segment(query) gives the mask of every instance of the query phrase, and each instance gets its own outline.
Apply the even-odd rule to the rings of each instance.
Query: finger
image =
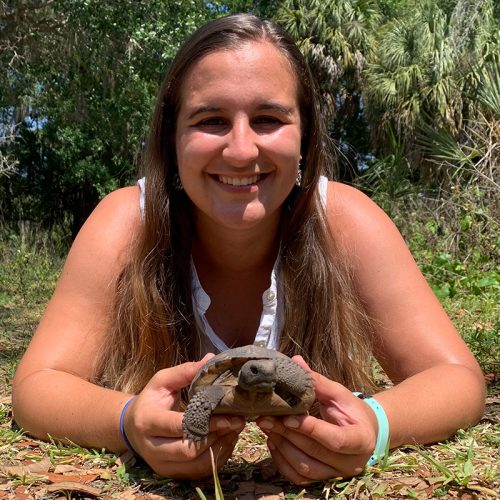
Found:
[[[269,436],[267,443],[273,462],[283,476],[291,482],[295,484],[304,486],[310,484],[316,480],[301,475],[289,462],[278,445],[279,438],[275,440],[275,436]]]
[[[340,427],[336,425],[311,416],[289,416],[282,419],[271,419],[267,417],[257,422],[265,433],[271,432],[279,434],[291,441],[300,449],[311,450],[311,454],[329,463],[328,457],[333,452],[345,455],[369,455],[374,447],[375,443],[372,444],[368,434],[362,431],[359,426],[352,425]]]
[[[317,399],[322,403],[323,402],[335,401],[344,403],[345,402],[352,402],[352,398],[355,398],[350,390],[338,382],[335,382],[320,374],[312,371],[311,375],[313,379],[313,383]]]
[[[317,481],[334,477],[341,475],[339,469],[323,461],[316,456],[312,456],[296,446],[292,442],[277,434],[272,434],[270,437],[272,444],[279,452],[282,457],[294,470],[299,476],[310,481]]]
[[[169,438],[157,436],[150,436],[146,437],[146,450],[149,457],[159,456],[168,457],[169,460],[175,460],[181,462],[191,461],[195,460],[211,447],[215,445],[218,440],[225,439],[226,435],[221,437],[215,433],[210,433],[201,441],[195,442],[186,440],[181,438]]]
[[[160,437],[183,437],[183,431],[182,424],[185,413],[174,411],[159,411],[156,409],[145,416],[138,415],[136,419],[136,426],[143,433],[147,435],[152,435]],[[209,432],[215,432],[222,435],[232,432],[240,433],[245,426],[245,421],[243,417],[233,416],[217,415],[211,417],[209,428]]]
[[[288,446],[293,446],[293,448],[300,451],[305,457],[309,457],[314,460],[313,465],[317,462],[329,467],[335,471],[335,476],[341,476],[345,477],[361,473],[371,453],[370,451],[359,454],[351,454],[339,452],[328,448],[321,443],[306,435],[301,434],[285,427],[279,419],[275,419],[275,423],[272,431],[265,431],[270,439],[277,445],[282,455],[285,455]],[[297,472],[310,479],[313,478],[319,479],[319,476],[310,475],[306,468],[299,468],[293,465]],[[323,478],[327,477],[323,475],[332,472],[327,469],[321,473]],[[314,470],[321,471],[321,466],[314,466]],[[293,460],[288,458],[289,463],[294,464]],[[291,454],[292,459],[295,456]]]
[[[139,411],[134,413],[134,422],[135,430],[134,434],[148,436],[155,436],[167,438],[181,438],[183,433],[182,428],[183,413],[175,411],[163,410],[156,408],[148,408],[147,406]]]
[[[174,479],[194,479],[206,477],[212,475],[212,465],[209,447],[197,456],[193,458],[186,456],[180,459],[173,458],[169,456],[167,460],[158,460],[157,457],[162,455],[156,455],[156,460],[149,464],[157,474]],[[214,454],[217,466],[221,467],[230,457],[239,436],[233,433],[225,436],[212,444],[215,449]]]
[[[146,388],[155,390],[163,388],[172,391],[176,391],[188,386],[192,381],[198,371],[212,355],[208,354],[201,360],[196,362],[188,362],[169,368],[158,371],[152,378],[146,387]]]

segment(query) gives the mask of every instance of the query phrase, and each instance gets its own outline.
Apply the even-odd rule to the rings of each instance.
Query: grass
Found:
[[[304,488],[294,487],[278,476],[265,446],[265,438],[256,426],[250,424],[241,435],[232,458],[217,476],[221,486],[215,494],[214,480],[191,482],[174,481],[159,477],[127,455],[119,457],[104,450],[88,450],[80,447],[36,441],[13,426],[10,403],[10,385],[14,371],[56,283],[63,261],[50,239],[35,232],[18,236],[4,232],[0,237],[0,498],[180,498],[244,498],[336,498],[340,499],[397,498],[459,498],[463,499],[499,497],[499,417],[498,362],[499,357],[498,324],[499,313],[498,264],[494,257],[499,245],[490,233],[478,228],[480,236],[462,230],[460,237],[466,250],[451,247],[449,242],[457,243],[449,234],[438,228],[430,216],[424,224],[413,221],[411,215],[402,229],[422,269],[440,297],[444,306],[482,364],[489,387],[487,410],[481,422],[472,428],[460,431],[450,440],[427,447],[410,447],[393,451],[382,463],[368,468],[363,475],[349,480],[338,479]]]

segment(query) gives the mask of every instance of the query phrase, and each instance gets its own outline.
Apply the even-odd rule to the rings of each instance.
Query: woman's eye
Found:
[[[274,116],[262,116],[255,118],[252,122],[254,128],[265,131],[270,131],[274,130],[278,128],[283,124],[282,120]]]
[[[227,121],[221,118],[214,117],[212,118],[207,118],[200,121],[196,124],[196,126],[201,127],[222,127],[227,125]]]
[[[281,120],[273,116],[262,116],[254,119],[253,122],[256,124],[276,124],[281,123]]]

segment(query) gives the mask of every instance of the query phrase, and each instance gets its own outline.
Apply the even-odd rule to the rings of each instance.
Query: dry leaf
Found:
[[[9,475],[23,476],[24,475],[46,473],[50,469],[51,465],[50,459],[47,457],[39,461],[30,463],[25,465],[11,466],[0,466],[0,472]]]
[[[87,484],[92,482],[100,476],[97,474],[90,474],[72,475],[49,473],[45,475],[51,483],[70,482],[78,482]]]
[[[133,489],[120,492],[119,495],[120,500],[135,500],[136,498],[136,496],[137,488]]]
[[[99,488],[81,483],[68,481],[53,484],[46,487],[46,492],[73,492],[91,496],[96,497],[100,495],[101,491]]]
[[[34,497],[28,493],[28,488],[29,487],[22,485],[18,487],[17,487],[14,492],[15,498],[17,500],[31,499]]]
[[[56,465],[54,469],[54,473],[59,474],[61,474],[73,472],[84,471],[81,468],[74,465],[60,464],[61,465]]]
[[[17,448],[32,447],[39,447],[40,445],[40,444],[34,441],[28,441],[23,441],[17,442],[13,444],[13,447]]]
[[[243,495],[253,494],[255,491],[255,486],[256,486],[254,481],[244,481],[238,483],[238,488],[236,492],[233,494],[235,495],[239,498]]]

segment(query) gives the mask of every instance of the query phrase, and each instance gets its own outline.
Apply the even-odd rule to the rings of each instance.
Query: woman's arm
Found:
[[[43,439],[67,440],[89,447],[105,448],[120,452],[125,450],[126,446],[119,429],[120,413],[131,395],[101,387],[93,383],[92,376],[95,360],[107,337],[114,297],[116,278],[129,258],[131,245],[141,223],[137,188],[126,188],[108,195],[99,205],[82,228],[72,247],[53,296],[15,375],[13,386],[13,409],[15,421],[29,433]],[[132,445],[157,473],[170,477],[193,478],[209,475],[211,471],[209,446],[219,453],[219,463],[221,467],[231,454],[238,434],[244,424],[240,419],[229,420],[222,416],[213,419],[207,442],[198,447],[191,446],[182,439],[182,413],[176,411],[180,389],[190,383],[201,364],[193,362],[159,371],[128,408],[125,420],[125,429]]]
[[[387,414],[390,430],[391,447],[412,443],[427,443],[448,437],[459,428],[468,426],[478,421],[484,409],[485,390],[481,370],[467,347],[458,334],[416,265],[400,234],[384,212],[359,191],[339,183],[329,183],[327,216],[337,241],[350,258],[357,290],[373,322],[375,329],[373,343],[378,361],[395,384],[393,388],[377,393],[375,397]],[[268,442],[274,461],[283,474],[296,483],[302,484],[331,477],[347,477],[360,473],[374,449],[379,425],[372,409],[343,386],[318,374],[313,374],[315,389],[320,405],[322,420],[309,416],[287,417],[282,420],[266,417],[257,422],[269,437]]]
[[[344,249],[351,258],[358,291],[375,325],[375,354],[382,367],[397,386],[376,396],[388,415],[391,428],[391,446],[415,442],[424,443],[448,437],[459,428],[468,426],[478,421],[484,410],[484,379],[476,361],[456,330],[418,268],[398,230],[384,212],[367,197],[355,189],[336,183],[330,183],[328,215],[334,234],[342,234]]]
[[[65,438],[86,446],[102,446],[115,450],[123,449],[123,443],[116,425],[122,407],[129,395],[102,388],[91,383],[93,363],[106,336],[112,305],[115,280],[128,257],[129,247],[140,222],[138,194],[137,188],[127,188],[108,195],[98,206],[83,226],[72,247],[52,298],[15,375],[13,386],[13,409],[16,422],[35,436],[45,438],[49,435],[55,438]]]

